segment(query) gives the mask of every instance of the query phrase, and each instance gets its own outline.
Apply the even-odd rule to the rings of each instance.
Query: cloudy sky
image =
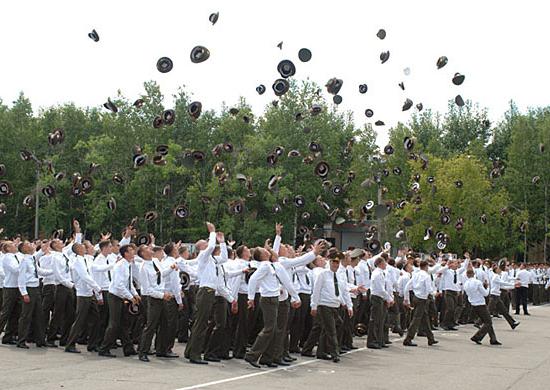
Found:
[[[296,78],[313,80],[322,85],[332,76],[343,79],[341,110],[353,111],[358,124],[365,124],[364,110],[371,107],[375,113],[373,120],[381,119],[388,125],[407,120],[413,111],[400,112],[405,98],[445,113],[447,101],[458,94],[488,108],[492,120],[499,120],[513,98],[521,109],[549,104],[550,64],[546,38],[550,36],[550,24],[546,21],[550,6],[540,1],[431,1],[312,1],[306,0],[248,1],[244,0],[218,1],[135,0],[55,1],[26,0],[1,2],[0,42],[2,54],[0,65],[0,98],[9,105],[22,90],[31,100],[35,108],[71,102],[81,106],[99,106],[119,89],[131,99],[143,92],[142,81],[156,80],[168,98],[183,84],[206,109],[237,103],[239,96],[244,96],[258,114],[274,97],[270,86],[278,76],[276,65],[282,58],[294,61],[297,67]],[[201,64],[191,64],[188,53],[196,45],[204,45],[211,50],[211,59]],[[162,56],[171,57],[175,65],[171,73],[161,74],[156,69],[157,59]],[[297,57],[298,49],[308,47],[314,55],[309,63],[301,63]],[[465,83],[459,87],[452,85],[451,78],[456,71],[466,75]],[[437,58],[443,54],[449,58],[449,64],[439,71],[435,65]],[[254,89],[260,82],[268,86],[268,93],[258,96]],[[377,128],[381,146],[387,138],[387,126]],[[219,22],[213,27],[208,20],[209,13],[220,12]],[[101,40],[97,44],[86,36],[95,27]],[[382,65],[379,59],[380,51],[391,52],[389,61]],[[375,35],[381,27],[387,31],[386,40],[379,40]],[[370,89],[363,95],[358,94],[358,86],[365,82]],[[284,41],[282,51],[275,47],[279,41]],[[402,80],[407,90],[397,87]],[[410,68],[410,75],[404,75],[404,68]]]

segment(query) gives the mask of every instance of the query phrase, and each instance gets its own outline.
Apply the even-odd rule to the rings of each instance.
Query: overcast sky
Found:
[[[143,92],[142,82],[156,79],[167,98],[183,84],[206,109],[220,109],[223,101],[232,106],[243,95],[259,115],[274,96],[270,86],[278,76],[276,65],[282,59],[291,59],[297,66],[296,78],[311,79],[323,86],[331,76],[343,79],[341,110],[353,110],[358,125],[365,123],[364,109],[371,108],[376,112],[371,122],[381,118],[388,126],[408,119],[414,109],[401,113],[401,106],[407,97],[437,111],[445,112],[447,101],[458,94],[488,108],[492,121],[500,119],[513,98],[521,109],[549,104],[550,68],[547,40],[550,36],[549,3],[531,0],[515,1],[396,1],[317,1],[295,0],[167,1],[124,1],[120,0],[68,1],[21,0],[0,2],[0,42],[2,55],[0,65],[0,97],[9,105],[22,90],[36,108],[70,102],[83,106],[99,106],[120,89],[131,100]],[[211,58],[203,64],[192,64],[189,59],[190,50],[195,44],[209,47]],[[156,69],[156,62],[161,55],[171,57],[175,65],[171,73],[161,74]],[[301,63],[297,57],[298,49],[308,47],[314,53],[311,62]],[[459,87],[452,85],[451,78],[456,71],[466,75],[465,83]],[[439,71],[435,65],[437,58],[443,54],[449,58],[449,64]],[[387,127],[377,127],[379,144],[383,145],[387,139]],[[96,44],[86,35],[95,27],[101,40]],[[212,26],[208,20],[209,13],[220,12],[218,24]],[[259,83],[265,84],[269,91],[260,97],[254,90]],[[391,52],[389,61],[382,65],[379,59],[380,51]],[[368,83],[369,90],[364,96],[357,92],[360,83]],[[387,31],[386,40],[379,40],[375,35],[381,27]],[[282,51],[275,47],[279,41],[284,41]],[[411,75],[406,76],[403,71],[408,66]],[[407,90],[397,87],[402,80]]]

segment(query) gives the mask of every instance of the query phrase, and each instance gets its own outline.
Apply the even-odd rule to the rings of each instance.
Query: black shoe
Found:
[[[23,343],[17,343],[17,348],[28,349],[29,349],[29,346],[27,344]]]
[[[124,354],[125,357],[133,356],[138,354],[135,350],[131,350],[129,351],[125,351]]]
[[[116,355],[112,354],[109,350],[104,350],[106,351],[99,351],[98,354],[99,356],[112,358],[116,358]]]
[[[415,347],[417,346],[417,344],[411,341],[406,340],[402,342],[404,346]]]
[[[60,341],[59,344],[60,347],[65,347],[67,346],[67,342],[65,341]]]
[[[69,346],[65,348],[64,351],[70,353],[80,353],[82,352],[73,346]]]
[[[200,359],[189,359],[189,362],[195,364],[203,365],[207,365],[208,363],[207,361]]]
[[[172,352],[169,352],[165,353],[155,353],[156,357],[161,358],[179,358],[179,355],[176,354]]]
[[[524,313],[525,316],[530,316],[530,313]],[[519,314],[519,313],[518,312],[518,314]]]
[[[233,355],[233,358],[238,359],[242,359],[240,360],[244,359],[244,355]]]
[[[342,346],[340,350],[342,353],[347,352],[351,351],[350,350],[350,349],[344,346]]]
[[[439,328],[435,326],[431,326],[431,330],[434,331],[438,331],[439,329]]]
[[[258,362],[251,360],[245,356],[244,359],[247,362],[252,366],[256,368],[261,368],[261,367],[258,363]]]
[[[275,363],[275,364],[279,366],[290,366],[291,364],[282,360],[278,360],[273,362]]]
[[[331,360],[331,359],[330,355],[326,354],[321,354],[315,357],[318,359],[325,360]]]
[[[57,348],[57,344],[55,342],[51,341],[47,341],[45,344],[46,347],[51,348]]]
[[[204,360],[208,361],[209,362],[217,362],[217,363],[221,362],[221,359],[218,358],[213,356],[206,356]]]
[[[3,343],[1,344],[8,345],[16,345],[17,343],[16,341],[12,340],[6,340],[1,342]]]
[[[455,327],[446,327],[442,329],[445,329],[443,330],[450,331],[455,331],[459,330]]]
[[[383,348],[389,348],[389,346],[385,344],[381,344],[380,347]]]
[[[295,358],[289,355],[285,355],[284,357],[283,355],[283,358],[286,362],[287,360],[285,359],[288,359],[289,362],[292,362],[297,360],[297,358]]]
[[[355,350],[359,348],[352,345],[347,347],[351,350]]]
[[[188,338],[178,338],[178,343],[186,343],[188,342]]]
[[[515,321],[511,326],[512,329],[515,329],[520,323],[519,321]]]
[[[334,355],[333,357],[332,355],[332,360],[335,364],[336,363],[340,362],[340,359],[338,355]]]
[[[501,343],[497,340],[493,341],[490,341],[490,345],[502,345],[502,343]]]
[[[147,355],[145,354],[139,354],[139,360],[143,362],[150,362],[150,361]]]
[[[87,348],[88,353],[89,352],[98,352],[98,348],[97,347],[89,346]]]
[[[367,344],[367,348],[372,349],[381,349],[381,347],[379,345],[375,344]]]
[[[474,328],[475,327],[478,329],[482,328],[480,327],[482,326],[478,324],[474,324]]]
[[[420,337],[427,337],[427,334],[423,332],[419,332],[418,334],[417,332],[417,336]]]
[[[262,363],[260,361],[260,364],[265,366],[269,368],[277,368],[278,366],[274,362]]]
[[[298,354],[300,353],[300,349],[291,349],[290,348],[289,353],[293,353]]]
[[[388,340],[384,342],[384,344],[389,345],[393,344],[393,342],[389,340]]]
[[[481,341],[476,339],[473,337],[471,338],[470,339],[470,340],[479,345],[483,344],[482,343]]]
[[[431,346],[439,343],[439,341],[437,340],[428,340],[428,345]]]
[[[301,352],[301,356],[308,357],[312,357],[312,358],[316,356],[311,352]]]

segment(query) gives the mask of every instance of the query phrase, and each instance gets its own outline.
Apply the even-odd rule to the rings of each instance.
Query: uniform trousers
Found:
[[[42,285],[42,302],[44,325],[44,329],[49,331],[49,326],[51,326],[51,319],[53,315],[55,305],[55,301],[56,285],[54,284]]]
[[[235,341],[233,347],[233,356],[237,358],[244,358],[248,341],[248,326],[249,324],[248,317],[251,312],[247,306],[248,297],[246,293],[238,293],[238,306],[237,321],[235,333]]]
[[[69,335],[67,339],[67,347],[74,347],[78,338],[86,329],[90,330],[87,350],[92,350],[96,349],[101,341],[99,333],[98,320],[99,322],[99,314],[97,304],[95,297],[82,297],[76,296],[76,315],[75,320],[70,329]]]
[[[30,299],[29,303],[23,302],[18,327],[18,345],[24,344],[27,340],[29,333],[32,328],[33,339],[37,346],[41,346],[45,345],[45,336],[43,316],[42,301],[40,287],[27,287],[27,293]]]
[[[226,330],[227,321],[228,303],[223,296],[216,296],[212,309],[212,321],[214,325],[212,331],[205,348],[205,358],[220,358],[226,355],[224,344],[227,334],[227,328]]]
[[[14,340],[18,330],[18,322],[21,311],[21,296],[18,288],[8,288],[4,287],[2,293],[3,298],[2,309],[0,312],[0,333],[5,329],[4,335],[2,339],[2,343],[6,343]]]
[[[446,290],[444,292],[445,310],[445,314],[441,326],[445,328],[450,327],[455,327],[455,316],[457,304],[458,291]]]
[[[263,322],[263,327],[256,339],[249,352],[248,351],[244,358],[253,361],[258,361],[261,357],[263,362],[268,363],[273,362],[274,356],[274,341],[277,330],[277,320],[279,304],[278,297],[261,297],[260,300]]]
[[[524,287],[522,286],[515,289],[516,291],[516,300],[515,311],[516,315],[520,315],[520,305],[521,307],[522,305],[524,314],[528,313],[527,307],[528,301],[527,303],[528,297],[528,287]]]
[[[481,305],[477,306],[472,306],[473,311],[475,312],[477,316],[481,319],[482,325],[478,331],[474,334],[473,339],[480,341],[484,338],[487,333],[488,333],[491,341],[493,342],[497,341],[495,333],[493,327],[491,317],[488,310],[486,305]]]
[[[300,351],[300,345],[303,345],[307,339],[307,336],[305,330],[306,321],[310,310],[310,302],[311,294],[304,293],[300,293],[299,296],[302,303],[300,307],[296,309],[292,308],[290,309],[289,328],[290,337],[289,346],[289,352],[296,353]]]
[[[336,324],[341,321],[337,308],[319,305],[318,307],[317,314],[319,318],[322,330],[326,340],[326,352],[334,357],[339,355],[339,345],[337,335]]]
[[[134,351],[133,345],[129,335],[129,319],[128,304],[121,298],[109,292],[108,305],[109,303],[109,322],[103,340],[99,349],[102,352],[106,352],[116,343],[117,337],[119,337],[123,346],[123,350],[125,354],[129,354]]]
[[[61,335],[60,342],[62,345],[66,345],[71,327],[75,319],[75,294],[74,289],[61,285],[57,285],[55,291],[55,299],[53,313],[47,333],[47,340],[51,342],[55,341],[58,333]]]
[[[413,340],[417,333],[419,329],[422,329],[425,333],[429,341],[433,341],[434,337],[433,333],[431,329],[431,323],[428,311],[428,307],[429,299],[423,299],[413,296],[412,305],[413,303],[412,319],[407,331],[407,334],[404,342],[409,342]]]
[[[515,322],[511,315],[509,313],[506,307],[502,301],[500,297],[501,296],[490,295],[489,304],[489,312],[493,314],[493,312],[501,315],[505,318],[509,325],[512,326]]]
[[[196,300],[196,305],[197,309],[189,341],[186,346],[185,353],[186,358],[200,361],[206,337],[208,323],[215,300],[215,290],[208,287],[200,287],[197,293]]]
[[[145,354],[150,351],[153,338],[156,334],[156,354],[166,354],[168,351],[167,336],[167,326],[168,324],[166,314],[167,314],[165,301],[162,299],[150,297],[146,297],[147,317],[147,322],[141,336],[138,351],[140,355]]]
[[[370,317],[369,321],[367,341],[367,345],[376,345],[380,346],[384,344],[385,340],[384,339],[385,307],[385,303],[384,299],[376,295],[371,294],[370,299]]]

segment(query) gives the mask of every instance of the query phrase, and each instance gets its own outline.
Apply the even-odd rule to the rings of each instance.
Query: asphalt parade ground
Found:
[[[255,369],[242,360],[233,360],[201,366],[192,365],[182,358],[169,360],[152,357],[150,363],[139,362],[137,357],[124,358],[121,349],[114,351],[118,357],[114,359],[105,358],[86,352],[86,346],[79,347],[83,352],[79,355],[64,353],[62,348],[52,349],[36,349],[32,344],[30,350],[21,350],[12,346],[0,345],[0,390],[15,389],[75,389],[79,390],[98,389],[164,390],[219,389],[260,390],[273,389],[424,389],[451,390],[455,389],[482,390],[525,389],[548,389],[550,385],[550,305],[531,307],[531,316],[515,316],[522,324],[513,332],[503,318],[494,320],[495,329],[502,346],[490,346],[488,336],[480,347],[469,340],[475,329],[472,325],[461,326],[457,332],[436,331],[435,336],[441,343],[428,348],[426,338],[415,338],[418,348],[404,347],[398,335],[391,338],[393,343],[388,350],[365,350],[366,339],[357,338],[354,344],[360,348],[342,356],[340,364],[301,357],[290,367],[271,369]],[[183,356],[183,344],[176,344],[175,352]]]

